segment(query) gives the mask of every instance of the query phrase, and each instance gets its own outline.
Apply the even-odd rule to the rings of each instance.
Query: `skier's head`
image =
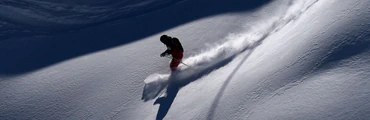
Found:
[[[160,41],[165,44],[167,44],[171,41],[171,37],[167,35],[163,35],[160,37]]]

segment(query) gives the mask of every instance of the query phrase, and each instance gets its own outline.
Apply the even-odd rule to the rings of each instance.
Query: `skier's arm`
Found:
[[[167,50],[160,54],[161,58],[162,57],[169,55],[171,53],[171,49],[172,48],[168,47]]]

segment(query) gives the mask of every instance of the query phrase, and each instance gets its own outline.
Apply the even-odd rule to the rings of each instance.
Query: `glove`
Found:
[[[162,53],[161,52],[160,57],[164,57],[168,55],[165,51],[164,53]]]

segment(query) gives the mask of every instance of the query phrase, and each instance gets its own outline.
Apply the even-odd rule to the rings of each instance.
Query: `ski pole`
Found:
[[[171,56],[167,56],[168,58],[177,60],[178,59],[174,58],[170,55]],[[181,63],[189,67],[190,67],[190,66],[181,61],[180,60]]]

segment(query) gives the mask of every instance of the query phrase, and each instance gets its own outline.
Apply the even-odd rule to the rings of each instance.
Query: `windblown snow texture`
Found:
[[[276,120],[297,119],[301,120],[320,119],[368,119],[370,115],[370,88],[370,57],[370,1],[366,0],[243,0],[110,0],[103,1],[93,0],[16,0],[2,0],[0,6],[0,120],[47,119],[106,119],[129,120],[171,120],[175,119],[186,120],[192,119],[203,120],[247,119],[254,120]],[[160,58],[159,55],[166,47],[159,42],[159,37],[164,34],[179,38],[185,49],[183,62],[190,66],[180,65],[178,71],[170,73],[168,58]]]

